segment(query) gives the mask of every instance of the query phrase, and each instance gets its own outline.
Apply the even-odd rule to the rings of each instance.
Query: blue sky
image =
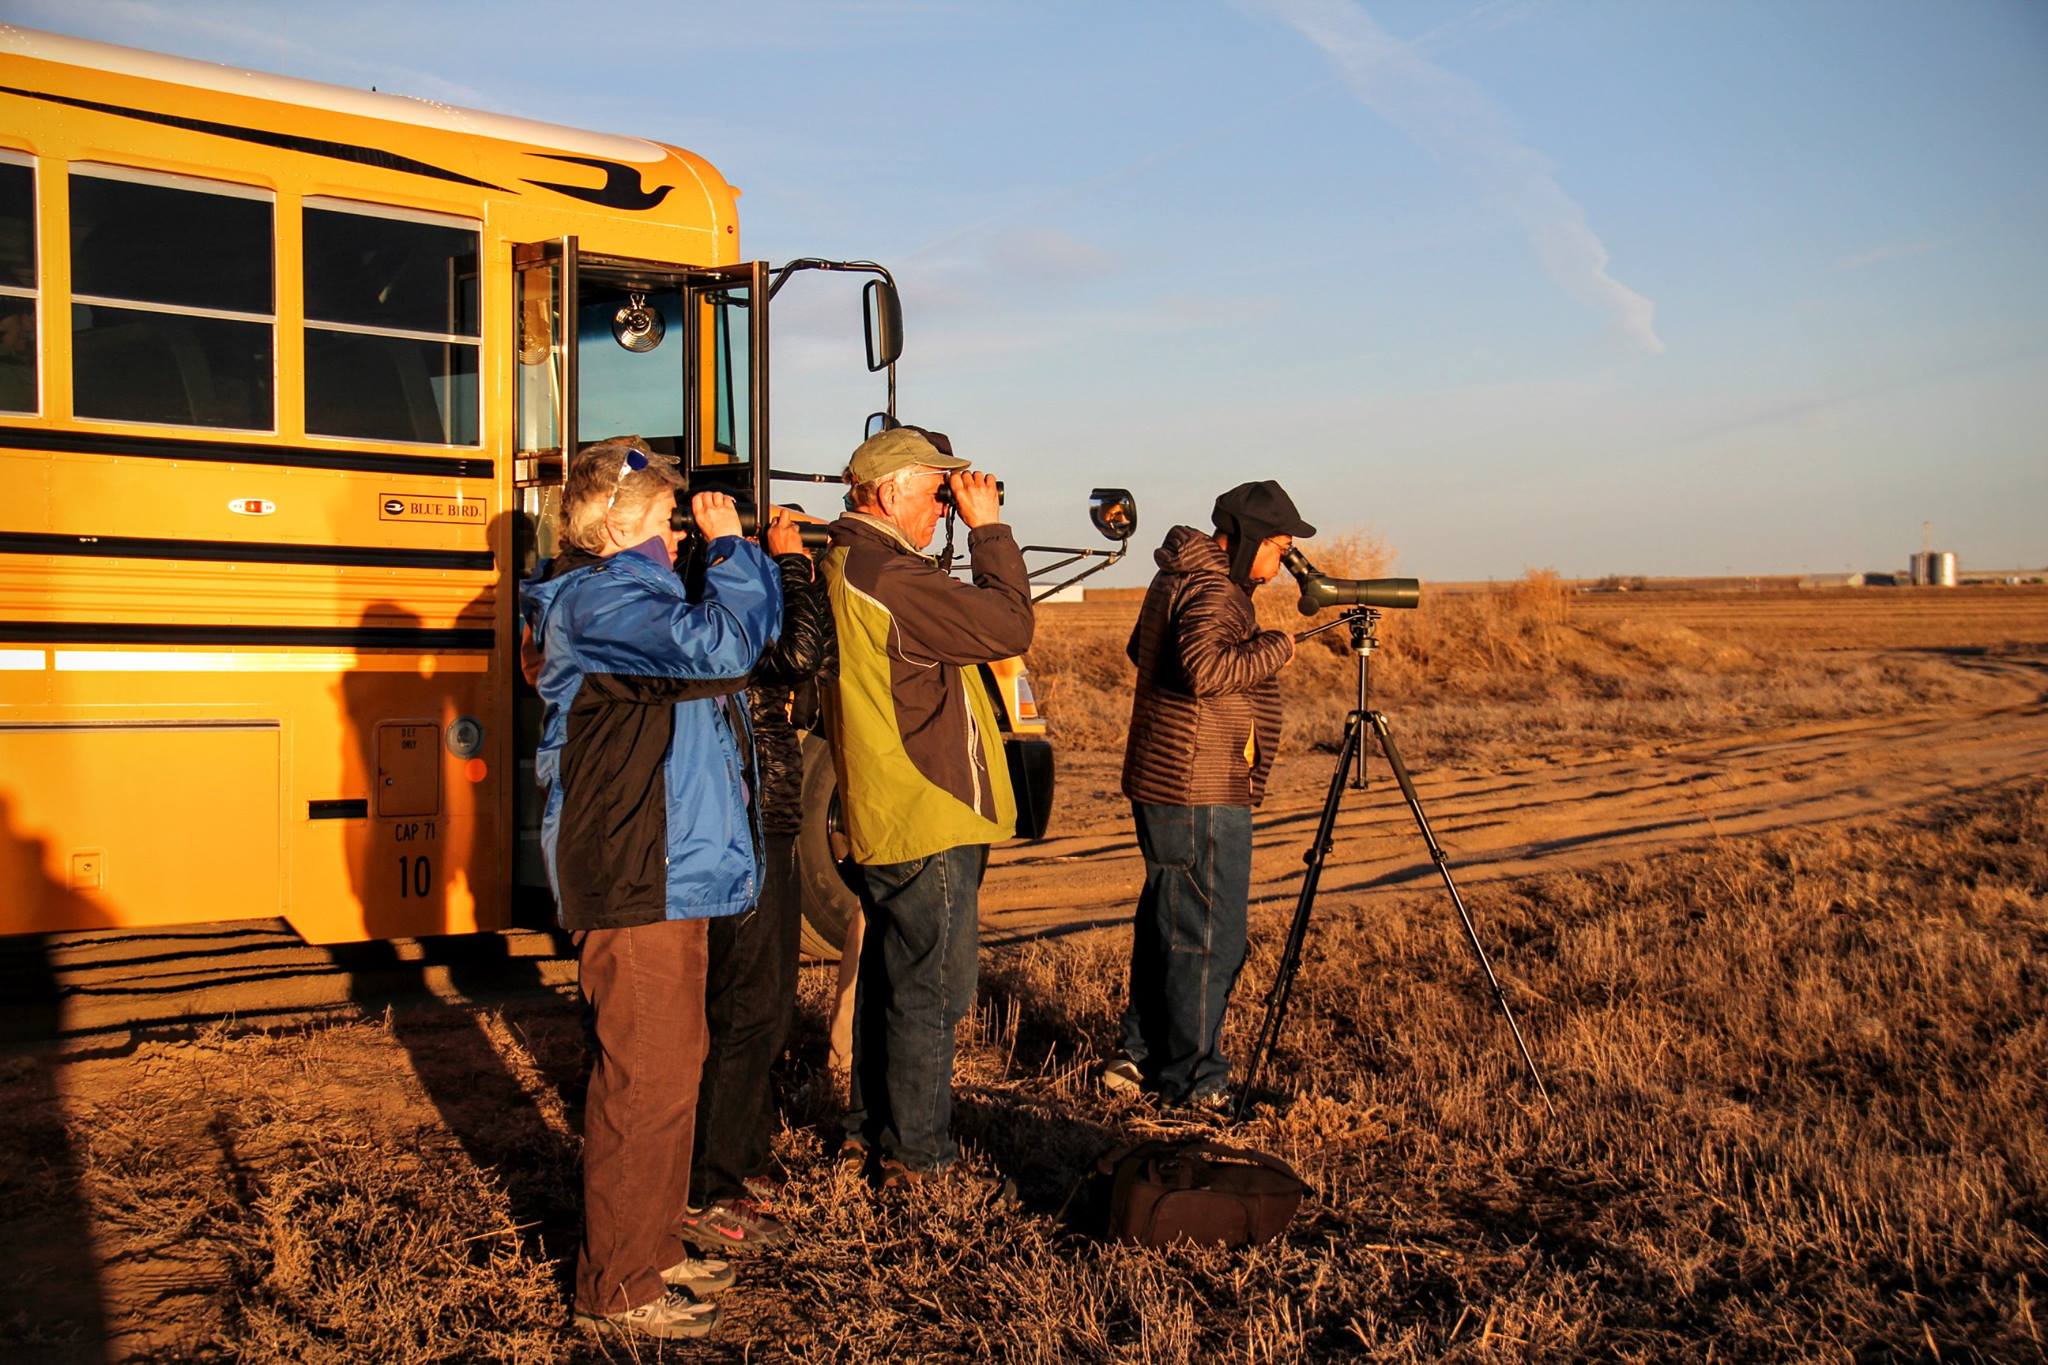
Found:
[[[698,150],[743,188],[742,233],[749,255],[874,257],[897,272],[907,311],[900,409],[1008,480],[1013,518],[1030,540],[1085,537],[1085,490],[1099,482],[1137,491],[1145,545],[1177,520],[1203,525],[1214,493],[1243,478],[1279,477],[1324,531],[1370,530],[1396,549],[1398,571],[1438,579],[1510,577],[1538,565],[1575,575],[1822,571],[1902,566],[1926,519],[1966,568],[2048,564],[2048,5],[1967,0],[1933,3],[1242,0],[1238,3],[945,3],[941,0],[610,5],[0,1],[8,20],[214,60],[652,137]],[[856,290],[812,277],[776,300],[776,464],[815,468],[841,464],[881,387],[860,365]]]

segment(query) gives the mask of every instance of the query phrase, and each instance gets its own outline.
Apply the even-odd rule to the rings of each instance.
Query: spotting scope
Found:
[[[1413,609],[1419,604],[1419,581],[1413,578],[1347,579],[1328,576],[1317,570],[1299,548],[1289,548],[1282,557],[1282,563],[1297,580],[1301,593],[1297,608],[1304,616],[1313,616],[1323,609],[1359,606],[1386,609]]]

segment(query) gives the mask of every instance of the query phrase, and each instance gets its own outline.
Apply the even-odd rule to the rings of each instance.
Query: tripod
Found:
[[[1304,857],[1306,869],[1297,904],[1245,1078],[1231,1117],[1241,1118],[1279,1036],[1287,1010],[1323,868],[1332,845],[1335,822],[1347,781],[1352,790],[1366,790],[1366,729],[1372,729],[1452,901],[1479,966],[1548,1112],[1556,1111],[1452,877],[1446,855],[1436,839],[1391,734],[1385,715],[1368,707],[1370,657],[1378,646],[1376,631],[1380,610],[1356,605],[1332,621],[1296,636],[1298,642],[1339,626],[1348,626],[1356,667],[1356,706],[1347,715],[1343,739],[1314,838]]]

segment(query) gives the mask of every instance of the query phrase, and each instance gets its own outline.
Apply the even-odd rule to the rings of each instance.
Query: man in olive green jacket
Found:
[[[949,1131],[954,1028],[972,1005],[977,973],[978,893],[990,845],[1014,833],[1015,808],[1000,729],[977,665],[1021,654],[1030,646],[1034,619],[1023,556],[1000,516],[997,482],[934,444],[945,438],[898,426],[865,441],[848,463],[852,511],[833,524],[823,569],[838,631],[838,674],[834,689],[833,744],[846,830],[858,866],[865,927],[855,1002],[853,1062],[846,1127],[849,1150],[878,1153],[885,1188],[952,1165],[958,1153]],[[973,582],[960,581],[923,553],[943,511],[937,492],[947,483],[969,535]]]

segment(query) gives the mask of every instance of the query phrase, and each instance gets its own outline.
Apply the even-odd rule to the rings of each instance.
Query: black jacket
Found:
[[[782,577],[784,613],[779,638],[764,652],[747,686],[761,785],[759,807],[764,833],[794,836],[800,831],[802,820],[802,752],[797,727],[812,728],[816,718],[807,714],[793,716],[793,707],[815,711],[815,690],[805,685],[832,671],[837,652],[834,623],[821,579],[807,555],[790,554],[775,558]]]

